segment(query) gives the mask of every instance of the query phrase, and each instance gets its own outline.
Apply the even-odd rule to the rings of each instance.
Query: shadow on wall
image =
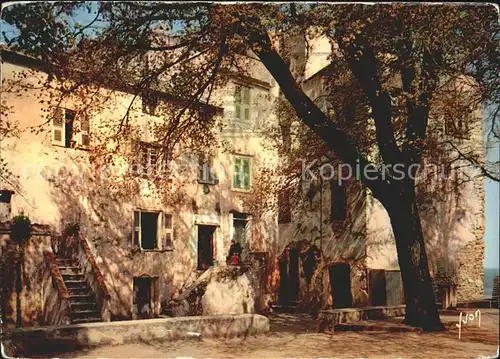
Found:
[[[17,315],[17,264],[18,257],[22,256],[21,275],[21,290],[20,298],[22,321],[22,326],[30,326],[43,324],[42,310],[43,296],[43,283],[45,266],[44,251],[50,248],[50,234],[46,232],[46,227],[44,234],[39,233],[38,227],[35,223],[31,238],[26,240],[22,250],[18,251],[17,246],[12,240],[9,233],[0,234],[1,271],[2,299],[2,320],[6,323],[8,327],[15,326]]]
[[[192,194],[181,187],[175,194],[175,198],[165,202],[165,196],[158,195],[158,187],[150,182],[151,188],[144,188],[146,181],[141,178],[133,178],[124,183],[117,183],[112,179],[90,170],[86,170],[79,173],[66,172],[63,176],[54,175],[46,179],[51,187],[50,197],[57,207],[61,217],[60,230],[67,223],[80,223],[81,231],[90,243],[93,254],[104,276],[112,298],[112,321],[132,318],[133,277],[149,276],[158,278],[159,302],[163,310],[171,298],[177,295],[197,277],[197,250],[196,245],[194,215],[198,210],[194,208]],[[134,250],[132,237],[133,227],[133,212],[135,208],[154,210],[166,210],[174,215],[174,229],[173,250],[145,251]],[[238,202],[232,197],[249,196],[245,194],[236,194],[222,188],[200,198],[198,205],[201,209],[216,214],[216,203],[229,203],[230,208],[218,209],[225,215],[231,210],[245,211],[244,206],[230,205]],[[273,233],[272,221],[261,220],[261,215],[257,214],[251,218],[253,222],[251,248],[246,249],[267,251],[271,259],[275,250],[272,243],[267,243],[266,238]],[[229,249],[229,233],[223,233],[222,246]],[[273,261],[269,259],[267,273],[273,273]],[[221,225],[231,226],[227,218],[220,217]],[[82,164],[82,159],[74,159],[75,166]],[[265,285],[267,293],[271,288],[269,279]],[[198,190],[194,195],[200,192],[202,187],[196,183]],[[226,253],[216,255],[225,258]],[[228,172],[220,175],[229,177]]]

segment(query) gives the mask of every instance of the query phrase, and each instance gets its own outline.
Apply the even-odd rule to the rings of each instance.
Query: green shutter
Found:
[[[241,184],[240,173],[241,162],[240,158],[236,157],[234,159],[234,174],[233,187],[236,188],[241,188]]]
[[[245,189],[249,189],[250,187],[250,166],[249,159],[243,159],[243,178],[244,176],[243,186]]]

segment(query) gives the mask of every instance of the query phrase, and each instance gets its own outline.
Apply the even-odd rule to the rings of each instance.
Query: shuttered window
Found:
[[[234,189],[240,189],[249,190],[251,186],[251,158],[249,157],[235,156],[234,159],[233,187]]]
[[[245,129],[249,127],[250,125],[252,114],[252,95],[250,87],[240,85],[236,85],[235,88],[234,100],[235,118],[235,125],[240,128]]]

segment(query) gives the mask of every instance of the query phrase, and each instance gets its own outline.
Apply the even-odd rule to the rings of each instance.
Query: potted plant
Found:
[[[12,219],[11,226],[11,235],[14,240],[17,244],[22,244],[25,240],[29,238],[31,233],[31,222],[29,218],[22,214],[16,216]]]

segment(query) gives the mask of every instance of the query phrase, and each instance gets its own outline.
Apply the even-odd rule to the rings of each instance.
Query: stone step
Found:
[[[80,324],[89,323],[100,322],[102,321],[100,317],[87,317],[85,318],[79,318],[71,319],[72,324]]]
[[[78,295],[90,295],[92,294],[89,288],[85,286],[86,287],[69,287],[67,288],[70,293],[71,296]]]
[[[99,318],[100,320],[100,314],[95,307],[94,309],[78,310],[72,310],[70,314],[72,321],[74,320],[72,319],[94,318]]]
[[[66,280],[66,278],[64,281],[68,289],[70,288],[87,287],[87,283],[83,280],[81,280],[75,279],[77,280],[70,279]]]
[[[90,303],[95,302],[95,299],[93,294],[89,293],[90,294],[81,294],[71,295],[70,299],[71,301],[71,303]]]
[[[65,282],[68,281],[85,281],[84,276],[83,274],[69,273],[61,273]]]
[[[86,311],[97,312],[97,306],[95,302],[70,302],[71,312],[79,312]]]
[[[59,269],[62,274],[81,274],[81,271],[79,267],[75,266],[59,266]]]
[[[56,260],[59,266],[76,266],[76,262],[70,259],[65,259],[57,258]]]

